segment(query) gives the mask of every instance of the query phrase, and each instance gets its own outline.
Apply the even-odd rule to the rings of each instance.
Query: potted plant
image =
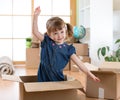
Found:
[[[118,46],[116,50],[112,51],[112,54],[110,54],[110,47],[109,46],[105,46],[98,49],[97,53],[98,59],[102,59],[101,58],[100,56],[104,57],[105,62],[106,61],[110,61],[109,62],[111,61],[116,62],[120,62],[120,39],[117,39],[115,42],[115,44],[119,45]]]
[[[27,38],[26,39],[26,48],[30,48],[32,44],[32,39],[33,38],[29,37]]]

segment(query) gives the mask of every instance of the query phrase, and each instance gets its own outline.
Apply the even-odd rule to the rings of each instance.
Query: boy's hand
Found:
[[[35,15],[39,15],[41,11],[40,6],[39,6],[35,9],[34,14]]]

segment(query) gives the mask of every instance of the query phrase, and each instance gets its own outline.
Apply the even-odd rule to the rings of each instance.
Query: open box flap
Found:
[[[108,71],[104,70],[106,71],[100,70],[98,71],[90,71],[95,74],[95,73],[100,74],[98,73],[102,74],[100,73],[105,74],[116,74],[117,72],[112,71]]]
[[[115,68],[120,69],[120,62],[104,62],[98,67],[101,68]]]
[[[99,70],[104,71],[109,71],[120,72],[120,62],[104,62],[99,66]]]
[[[81,81],[75,80],[73,81],[66,81],[52,82],[38,82],[28,83],[24,83],[24,85],[26,92],[36,92],[43,91],[41,92],[45,91],[49,91],[62,90],[75,89],[79,89],[83,88],[83,87],[80,82]]]
[[[120,68],[113,68],[115,67],[111,68],[102,68],[102,67],[98,69],[101,71],[111,71],[116,73],[120,73]]]
[[[2,79],[5,80],[18,82],[22,82],[22,81],[19,76],[9,75],[2,75]]]

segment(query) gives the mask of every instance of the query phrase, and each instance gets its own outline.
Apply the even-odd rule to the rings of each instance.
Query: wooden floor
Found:
[[[19,100],[19,93],[18,84],[19,86],[18,82],[7,81],[3,80],[0,78],[0,100]],[[27,69],[23,66],[16,66],[15,69],[15,75],[22,75],[20,76],[25,75],[36,75],[37,73],[37,69]],[[80,81],[85,88],[85,86],[86,78],[84,74],[81,72],[76,72],[64,71],[64,73],[70,76],[72,76],[78,79],[79,81],[80,79]],[[102,100],[104,99],[87,98],[84,96],[86,95],[81,92],[80,93],[81,97],[81,100]]]

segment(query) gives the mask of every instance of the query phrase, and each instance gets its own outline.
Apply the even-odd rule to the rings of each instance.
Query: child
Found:
[[[33,34],[40,40],[41,44],[41,60],[40,65],[38,71],[38,81],[40,82],[57,81],[64,81],[65,79],[64,75],[63,74],[63,70],[66,65],[70,59],[77,65],[78,65],[80,70],[81,70],[91,78],[95,81],[98,82],[101,80],[98,78],[89,71],[85,66],[79,59],[76,55],[75,52],[76,52],[74,47],[72,46],[74,45],[68,45],[65,41],[71,37],[72,37],[73,31],[73,29],[71,25],[67,23],[64,22],[61,18],[57,17],[53,17],[48,20],[46,24],[46,27],[47,31],[44,35],[39,32],[37,24],[38,18],[39,15],[41,11],[40,7],[37,7],[35,10],[34,14],[33,25]]]

